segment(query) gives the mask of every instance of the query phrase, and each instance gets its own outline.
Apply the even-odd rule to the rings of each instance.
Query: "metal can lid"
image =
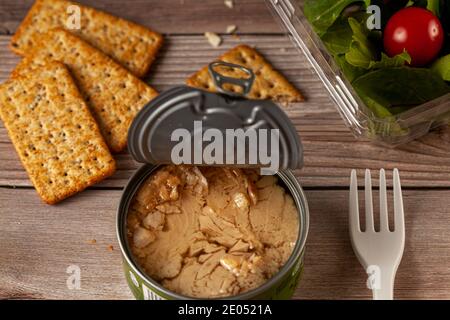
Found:
[[[296,169],[302,167],[303,149],[299,137],[292,123],[282,109],[271,100],[251,100],[229,94],[223,90],[218,94],[185,86],[179,86],[164,92],[148,103],[136,116],[130,127],[128,135],[128,150],[136,161],[144,163],[163,164],[222,165],[241,167],[255,167],[268,168],[268,172],[288,169]],[[243,89],[248,92],[249,88],[248,80],[253,81],[252,73],[248,79],[244,79]],[[226,78],[219,79],[220,75],[212,74],[215,78],[228,82]],[[240,85],[239,80],[232,83]],[[222,82],[217,87],[222,88]]]

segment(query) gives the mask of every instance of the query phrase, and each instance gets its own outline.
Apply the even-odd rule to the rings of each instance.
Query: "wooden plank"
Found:
[[[77,299],[125,299],[132,298],[122,274],[121,259],[115,236],[115,214],[121,191],[89,190],[55,206],[49,206],[42,203],[33,190],[0,188],[0,267],[0,298],[54,298]],[[365,287],[366,276],[353,253],[348,236],[347,224],[348,196],[347,191],[306,191],[311,213],[311,224],[307,244],[304,277],[294,297],[304,299],[368,299],[372,297]],[[397,275],[395,298],[404,299],[450,299],[450,240],[448,236],[450,229],[450,216],[447,211],[450,206],[450,191],[425,191],[409,190],[404,192],[407,231],[405,253]],[[81,267],[81,290],[68,290],[66,284],[67,277],[66,268],[75,264]],[[88,244],[90,239],[96,239],[98,244]],[[111,252],[107,248],[110,244],[116,248]]]
[[[156,31],[166,34],[202,34],[207,31],[225,33],[227,25],[238,25],[238,33],[280,33],[282,30],[279,24],[274,19],[264,2],[260,0],[234,0],[235,5],[233,9],[228,9],[224,4],[224,0],[163,0],[129,0],[125,2],[121,0],[79,0],[79,2],[146,26]],[[0,5],[0,34],[13,34],[35,0],[1,0]]]
[[[397,167],[401,170],[404,185],[411,187],[450,187],[450,129],[444,128],[436,131],[419,140],[397,149],[389,149],[369,143],[364,140],[356,140],[340,118],[323,85],[310,68],[304,56],[297,51],[285,36],[242,36],[240,40],[226,36],[224,44],[220,49],[213,49],[202,36],[171,36],[148,78],[149,83],[161,91],[176,85],[181,85],[188,76],[212,60],[225,50],[240,43],[247,43],[254,45],[306,95],[307,102],[293,105],[285,109],[296,127],[303,141],[305,149],[305,167],[297,173],[303,185],[308,187],[347,186],[350,169],[356,168],[361,170],[365,168],[379,169],[383,167],[390,169]],[[13,186],[30,186],[30,183],[16,155],[4,128],[0,122],[0,185]],[[132,173],[138,166],[127,153],[116,156],[118,163],[118,172],[111,178],[99,184],[98,187],[123,187]],[[10,36],[0,36],[0,81],[5,80],[18,60],[7,48]]]
[[[115,212],[120,194],[120,191],[90,191],[69,199],[62,204],[50,207],[41,202],[33,190],[18,190],[0,188],[0,225],[2,246],[0,252],[0,298],[54,299],[58,298],[71,299],[129,298],[127,285],[121,270],[121,258],[115,235]],[[66,269],[73,264],[81,268],[81,290],[68,290],[66,283],[68,276]],[[91,239],[96,239],[97,244],[88,244]],[[108,245],[112,245],[116,249],[109,252]]]
[[[354,255],[348,234],[348,191],[308,191],[307,195],[310,206],[311,218],[311,224],[306,254],[304,277],[295,297],[313,299],[347,299],[372,298],[365,286],[367,278],[363,269]],[[450,273],[448,266],[450,262],[450,240],[448,236],[450,229],[449,201],[450,191],[403,191],[405,210],[406,238],[404,255],[397,273],[395,288],[395,299],[450,299],[449,285]],[[374,212],[378,212],[378,192],[374,192]],[[393,198],[392,193],[388,192],[388,200]],[[360,191],[360,200],[365,196]],[[392,213],[392,200],[389,207]]]

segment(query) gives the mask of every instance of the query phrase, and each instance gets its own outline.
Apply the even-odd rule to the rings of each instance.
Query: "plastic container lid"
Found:
[[[258,158],[256,164],[253,152],[267,152],[270,148],[271,129],[278,129],[279,144],[278,151],[278,170],[301,168],[303,161],[303,149],[298,135],[291,121],[280,107],[270,100],[249,100],[225,89],[223,85],[227,83],[243,87],[243,93],[249,93],[254,77],[252,71],[241,66],[219,62],[210,65],[210,72],[220,93],[213,93],[186,86],[175,87],[162,93],[146,105],[136,116],[130,127],[128,135],[128,148],[133,158],[139,162],[154,164],[181,164],[173,160],[172,151],[181,141],[174,138],[174,133],[178,128],[191,137],[191,162],[186,164],[203,165],[221,165],[243,167],[264,167],[269,165]],[[247,143],[245,150],[245,157],[239,159],[233,156],[232,162],[226,160],[226,138],[225,131],[230,130],[243,129],[244,133],[248,129],[256,129],[255,132],[266,131],[268,139],[258,139],[258,144]],[[223,145],[223,163],[212,163],[210,159],[203,157],[199,158],[194,155],[196,148],[205,149],[212,141],[199,140],[208,129],[216,129],[216,133],[220,132],[224,138]],[[248,74],[248,78],[242,79],[225,77],[216,72],[214,68],[220,65],[233,68],[238,68]]]

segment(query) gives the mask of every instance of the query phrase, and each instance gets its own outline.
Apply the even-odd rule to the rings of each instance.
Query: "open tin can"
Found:
[[[279,166],[274,174],[278,177],[279,183],[292,198],[298,214],[299,226],[297,239],[289,258],[281,269],[261,286],[234,296],[228,296],[223,299],[289,299],[293,295],[302,273],[305,246],[309,225],[309,211],[305,195],[297,179],[290,170],[299,168],[302,163],[302,147],[295,129],[284,112],[273,101],[248,100],[233,92],[227,92],[224,87],[225,83],[241,86],[243,94],[249,92],[254,77],[252,71],[242,67],[219,62],[210,66],[210,71],[220,92],[214,93],[183,86],[174,88],[161,94],[141,110],[130,127],[128,139],[128,148],[134,159],[144,164],[130,179],[122,195],[117,214],[117,235],[122,254],[126,279],[133,294],[137,299],[154,300],[162,300],[195,299],[171,291],[147,275],[133,256],[128,239],[127,230],[127,217],[132,202],[137,192],[144,182],[164,164],[177,164],[171,151],[176,143],[170,139],[170,133],[179,128],[186,130],[195,136],[196,122],[202,121],[204,128],[213,128],[223,132],[228,129],[253,128],[266,130],[275,129],[279,130]],[[214,70],[217,65],[229,68],[239,68],[249,76],[244,79],[240,79],[224,77]],[[227,162],[226,166],[245,167],[262,167],[268,163],[250,162],[248,154],[242,159],[236,158],[232,164]],[[197,159],[191,164],[200,166],[213,165],[208,159]]]

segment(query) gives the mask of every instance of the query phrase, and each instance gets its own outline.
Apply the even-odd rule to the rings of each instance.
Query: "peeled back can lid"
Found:
[[[210,65],[210,72],[220,93],[214,93],[185,86],[175,87],[160,94],[146,105],[136,116],[130,127],[128,135],[128,149],[135,160],[142,163],[163,164],[223,165],[241,167],[269,167],[273,165],[272,160],[277,162],[276,170],[295,169],[302,167],[303,157],[303,148],[294,126],[281,108],[271,100],[250,100],[226,90],[223,85],[228,83],[242,87],[244,94],[249,93],[254,77],[252,71],[241,66],[218,62]],[[250,76],[246,79],[240,79],[225,77],[216,72],[214,68],[218,64],[241,69]]]

